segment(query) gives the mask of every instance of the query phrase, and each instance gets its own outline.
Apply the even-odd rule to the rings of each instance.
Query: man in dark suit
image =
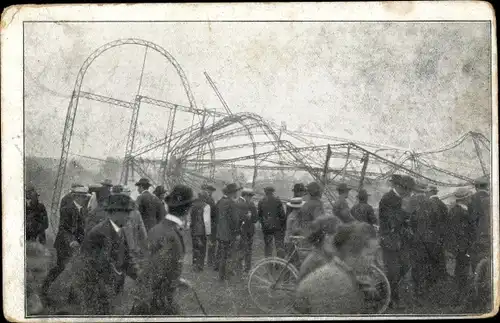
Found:
[[[322,194],[322,188],[317,182],[313,182],[307,185],[307,192],[310,198],[306,202],[302,207],[299,213],[299,219],[303,224],[308,223],[312,223],[315,219],[324,215],[325,215],[323,204],[321,200]],[[303,228],[306,225],[302,225]]]
[[[340,183],[337,187],[338,197],[337,201],[333,204],[333,214],[344,223],[348,223],[355,220],[350,213],[350,209],[348,204],[347,199],[349,195],[350,188],[344,183]]]
[[[48,217],[46,209],[43,203],[39,202],[39,195],[33,186],[29,186],[26,191],[26,219],[25,223],[26,233],[26,241],[38,241],[43,244],[45,244],[46,240],[45,230],[48,228]]]
[[[147,178],[142,178],[135,184],[137,187],[140,195],[137,197],[136,202],[137,205],[147,231],[148,231],[163,219],[166,213],[166,211],[161,201],[154,195],[148,190],[151,185]]]
[[[219,267],[219,279],[222,281],[226,280],[227,276],[227,262],[233,260],[231,257],[233,248],[240,238],[239,215],[238,209],[236,202],[240,188],[234,183],[230,183],[224,189],[224,195],[217,205],[218,216],[217,229],[217,242],[218,240],[217,260]]]
[[[212,196],[213,192],[217,190],[212,185],[204,184],[201,188],[205,193],[203,197],[204,202],[208,204],[210,208],[210,228],[211,228],[207,243],[207,264],[210,268],[214,266],[214,261],[216,253],[217,235],[216,237],[217,221],[217,215],[216,204]]]
[[[449,235],[451,238],[450,245],[453,248],[449,251],[455,256],[455,272],[454,270],[455,283],[457,287],[456,293],[450,296],[454,297],[455,303],[460,304],[466,299],[465,291],[468,284],[470,267],[470,251],[474,238],[474,223],[470,217],[468,206],[471,194],[467,188],[460,188],[454,193],[455,201],[454,205],[449,209],[449,217],[450,221],[448,224]]]
[[[175,293],[180,282],[180,278],[182,271],[182,261],[185,253],[185,249],[182,232],[184,220],[194,200],[191,188],[183,185],[176,185],[166,199],[169,208],[169,212],[161,222],[151,229],[148,234],[148,238],[150,249],[150,257],[148,262],[137,281],[136,288],[133,293],[135,300],[134,306],[130,314],[133,315],[179,315],[179,311],[175,299]]]
[[[111,315],[112,305],[117,295],[122,292],[126,275],[136,280],[139,270],[138,261],[133,258],[126,236],[125,227],[130,212],[134,211],[135,206],[130,197],[120,194],[108,196],[103,202],[103,207],[107,215],[106,219],[93,227],[86,235],[79,253],[71,264],[70,270],[64,272],[66,275],[65,279],[58,278],[50,288],[49,293],[50,306],[57,308],[59,312],[64,311],[76,315]]]
[[[57,262],[55,267],[51,269],[44,283],[42,290],[44,296],[50,284],[63,272],[66,265],[72,256],[74,251],[78,249],[84,238],[84,206],[88,198],[87,189],[82,186],[75,186],[72,191],[72,201],[70,204],[67,200],[60,210],[59,228],[54,243],[54,248],[56,249],[57,257]]]
[[[245,274],[248,274],[251,268],[253,238],[255,231],[255,224],[258,220],[257,215],[257,209],[254,203],[252,202],[252,198],[255,194],[252,189],[243,189],[240,197],[237,202],[240,212],[241,241],[240,246],[240,257]]]
[[[402,277],[408,270],[408,265],[409,255],[407,251],[407,246],[404,246],[405,232],[408,228],[409,224],[409,216],[402,208],[402,199],[410,195],[415,185],[415,181],[412,177],[396,174],[391,177],[392,189],[384,195],[379,203],[379,219],[380,227],[379,231],[381,248],[382,247],[384,262],[386,266],[387,277],[391,286],[391,307],[395,308],[400,307],[399,290],[399,282]]]
[[[198,272],[203,271],[204,267],[205,257],[207,249],[207,236],[210,236],[211,232],[210,205],[205,202],[207,195],[205,191],[201,191],[197,200],[193,204],[190,212],[188,216],[188,227],[190,228],[192,240],[192,259],[193,271]]]
[[[470,253],[472,270],[475,272],[480,261],[485,258],[491,261],[492,257],[491,242],[491,227],[492,223],[491,219],[490,208],[489,177],[485,175],[478,178],[474,183],[476,192],[471,197],[468,207],[470,217],[474,224],[474,239]],[[480,285],[478,293],[480,296],[472,301],[476,311],[486,312],[491,311],[491,277],[486,277],[486,283]],[[488,270],[486,275],[492,272]]]
[[[368,199],[369,193],[364,189],[360,189],[358,193],[358,203],[353,206],[350,212],[353,218],[360,222],[365,222],[373,226],[379,225],[377,219],[375,215],[373,207],[368,203]]]
[[[265,196],[258,204],[258,219],[261,224],[264,237],[264,252],[266,257],[271,257],[273,253],[273,248],[272,244],[274,239],[277,256],[283,258],[285,257],[284,242],[284,226],[286,229],[286,222],[285,213],[282,202],[278,198],[274,196],[274,187],[266,187],[264,190]]]

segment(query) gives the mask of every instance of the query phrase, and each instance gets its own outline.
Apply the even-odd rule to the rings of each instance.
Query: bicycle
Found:
[[[249,275],[247,288],[251,298],[255,305],[262,311],[266,313],[283,314],[279,312],[289,313],[293,306],[293,299],[298,281],[299,271],[292,262],[295,257],[304,258],[304,254],[310,252],[312,249],[300,245],[305,238],[300,236],[292,236],[291,238],[294,249],[284,259],[277,257],[269,257],[261,260],[255,264]],[[383,313],[387,309],[391,298],[389,281],[381,269],[374,264],[367,273],[363,277],[365,281],[370,281],[373,287],[373,291],[380,297],[368,297],[368,303],[375,313]]]

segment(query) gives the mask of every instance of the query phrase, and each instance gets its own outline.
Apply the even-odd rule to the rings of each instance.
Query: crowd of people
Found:
[[[489,178],[483,177],[476,181],[476,193],[462,188],[455,192],[456,201],[450,208],[439,199],[437,188],[418,183],[408,175],[393,175],[390,180],[392,188],[379,201],[378,216],[368,201],[369,193],[363,189],[358,190],[356,205],[350,207],[347,201],[351,188],[343,182],[337,186],[338,196],[331,213],[326,211],[322,199],[323,187],[318,183],[294,184],[293,195],[286,203],[276,196],[274,187],[265,187],[263,198],[257,201],[255,191],[230,183],[222,189],[223,197],[216,202],[213,197],[216,187],[206,184],[201,187],[197,197],[188,186],[177,185],[169,192],[162,186],[157,186],[151,194],[149,180],[143,177],[136,184],[139,195],[134,201],[128,188],[107,181],[88,187],[75,183],[61,201],[59,225],[54,243],[57,259],[46,276],[42,268],[48,265],[40,259],[47,259],[45,231],[48,227],[47,213],[34,188],[28,187],[26,193],[26,232],[28,265],[27,285],[28,313],[103,315],[111,314],[113,302],[124,287],[125,275],[135,280],[131,315],[174,315],[180,313],[174,297],[177,289],[182,283],[183,258],[186,252],[185,235],[190,235],[192,243],[192,271],[199,272],[209,269],[217,271],[219,281],[230,281],[232,277],[246,278],[252,267],[253,245],[257,222],[262,230],[265,256],[287,257],[294,248],[293,237],[304,236],[311,250],[305,258],[290,260],[300,269],[294,309],[299,314],[348,314],[363,313],[366,296],[373,294],[373,287],[359,279],[381,254],[385,272],[391,287],[391,307],[397,309],[403,306],[399,296],[399,286],[403,277],[410,271],[414,287],[415,302],[423,304],[430,290],[448,276],[445,252],[453,254],[455,261],[454,278],[458,287],[453,296],[459,305],[469,302],[466,291],[473,270],[481,259],[490,255]]]

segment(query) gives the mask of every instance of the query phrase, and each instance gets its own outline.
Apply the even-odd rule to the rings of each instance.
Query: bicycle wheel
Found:
[[[266,313],[281,314],[285,314],[289,312],[293,305],[293,300],[298,278],[298,272],[296,268],[283,259],[274,257],[264,259],[257,263],[251,271],[249,275],[247,288],[250,296],[255,305],[262,311]]]
[[[389,282],[383,271],[375,265],[372,265],[369,270],[367,274],[359,278],[364,278],[363,280],[367,282],[371,285],[371,292],[366,294],[365,300],[368,308],[370,310],[374,313],[382,314],[386,311],[391,300],[391,291]]]

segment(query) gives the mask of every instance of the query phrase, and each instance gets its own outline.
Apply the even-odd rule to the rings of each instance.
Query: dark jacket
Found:
[[[263,198],[258,204],[258,218],[262,225],[262,230],[270,232],[286,228],[286,217],[282,202],[274,196],[268,195]]]
[[[72,201],[65,204],[60,210],[59,228],[54,243],[54,247],[60,255],[65,255],[69,256],[73,253],[70,247],[70,242],[75,241],[81,244],[84,238],[84,219],[83,212],[84,214],[83,205],[80,211]]]
[[[148,235],[149,251],[149,260],[146,264],[142,273],[138,278],[136,286],[133,292],[135,303],[131,315],[172,315],[179,314],[174,299],[175,294],[182,271],[182,262],[185,252],[185,247],[182,234],[182,228],[176,223],[170,220],[164,219],[149,231]]]
[[[72,259],[50,287],[48,293],[49,302],[56,312],[69,307],[72,315],[107,315],[111,314],[112,303],[123,287],[125,275],[137,278],[138,266],[130,255],[125,233],[118,234],[114,229],[110,221],[106,220],[101,222],[91,229],[86,236],[79,253]]]
[[[220,199],[217,205],[218,216],[217,217],[217,239],[223,241],[229,242],[234,240],[236,236],[240,234],[238,205],[237,206],[235,201],[225,196]]]
[[[299,215],[300,221],[302,221],[305,223],[310,223],[315,219],[325,214],[323,204],[321,200],[317,197],[311,197],[302,207]]]
[[[478,191],[472,195],[468,208],[471,220],[473,221],[476,238],[477,241],[481,240],[484,242],[490,241],[490,230],[491,226],[490,205],[489,207],[490,199],[489,194],[485,191]]]
[[[206,203],[200,199],[198,199],[193,203],[190,216],[191,216],[191,222],[190,227],[192,236],[205,236],[206,234],[205,224],[203,216],[205,206],[209,204]]]
[[[402,198],[396,195],[392,189],[389,193],[384,194],[379,204],[379,221],[380,225],[379,230],[380,239],[382,247],[389,250],[400,250],[404,239],[404,231],[408,225],[407,221],[408,219],[408,215],[402,208]]]
[[[367,223],[373,225],[378,225],[378,221],[376,216],[375,215],[373,207],[367,203],[363,202],[359,202],[359,203],[355,205],[351,208],[350,212],[354,219],[358,221]]]
[[[469,211],[464,208],[459,204],[455,204],[450,208],[449,213],[449,220],[450,218],[449,226],[450,234],[452,241],[450,242],[451,252],[455,253],[459,252],[464,253],[468,251],[472,244],[474,240],[474,221],[470,218]]]
[[[205,195],[207,196],[202,196],[201,199],[210,206],[210,210],[211,228],[211,236],[212,236],[216,237],[217,225],[217,213],[216,204],[214,200],[211,196]]]
[[[344,223],[348,223],[353,221],[355,220],[351,214],[350,213],[349,205],[345,199],[339,199],[334,203],[333,208],[333,214],[338,218]]]
[[[31,205],[26,205],[26,220],[25,224],[26,232],[26,240],[37,240],[37,238],[45,233],[45,231],[48,227],[48,219],[47,212],[45,207],[42,203],[33,200]]]
[[[244,198],[240,197],[237,202],[239,210],[240,224],[241,232],[249,235],[253,235],[255,231],[255,224],[258,220],[257,213],[257,209],[253,202],[247,202]]]
[[[141,215],[145,226],[147,231],[148,231],[158,223],[162,221],[166,214],[166,211],[160,199],[148,191],[144,191],[138,196],[136,200],[136,204]]]

